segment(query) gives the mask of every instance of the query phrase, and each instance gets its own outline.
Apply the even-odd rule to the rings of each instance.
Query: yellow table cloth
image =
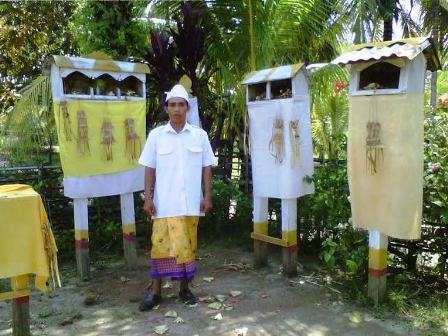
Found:
[[[42,291],[47,291],[51,287],[60,286],[60,281],[57,264],[57,248],[40,195],[29,186],[15,184],[17,185],[0,185],[0,278],[9,278],[29,274],[35,274],[35,287]]]

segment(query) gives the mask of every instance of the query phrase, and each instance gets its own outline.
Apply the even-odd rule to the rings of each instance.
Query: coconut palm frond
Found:
[[[51,109],[51,84],[50,77],[42,75],[33,80],[30,84],[19,91],[21,97],[7,115],[6,122],[1,134],[3,155],[10,157],[21,153],[22,155],[34,154],[38,153],[41,148],[49,143],[55,132],[54,127],[54,118]]]

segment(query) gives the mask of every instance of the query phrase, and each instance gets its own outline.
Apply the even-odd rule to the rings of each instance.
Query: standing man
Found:
[[[162,301],[161,292],[161,278],[168,277],[180,281],[179,297],[186,304],[195,304],[197,300],[189,288],[189,282],[194,278],[195,270],[195,256],[197,245],[197,228],[199,216],[210,210],[212,206],[211,175],[211,166],[215,159],[206,131],[187,123],[186,118],[189,109],[188,100],[188,94],[182,85],[176,85],[166,94],[165,109],[169,117],[169,121],[166,125],[156,128],[150,132],[138,163],[145,165],[145,198],[144,211],[153,218],[151,262],[152,292],[149,292],[138,308],[142,311],[150,310]]]

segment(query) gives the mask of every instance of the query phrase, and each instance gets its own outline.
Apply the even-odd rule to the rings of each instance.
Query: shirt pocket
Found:
[[[174,164],[174,147],[172,146],[164,146],[157,149],[157,166],[162,166],[160,167],[171,165],[169,164]]]
[[[187,155],[189,163],[195,166],[202,166],[202,161],[203,151],[202,147],[191,145],[186,147],[187,151]]]

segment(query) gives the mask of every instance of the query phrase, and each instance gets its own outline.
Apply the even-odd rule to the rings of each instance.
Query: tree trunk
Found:
[[[392,24],[392,18],[388,19],[384,19],[383,26],[383,41],[388,41],[392,40],[393,27]]]
[[[439,35],[440,23],[439,18],[440,10],[439,6],[440,6],[439,2],[435,1],[433,4],[432,12],[434,25],[432,31],[432,36],[436,45],[440,45],[439,42]],[[431,73],[431,89],[430,104],[433,110],[434,109],[436,108],[437,92],[437,81],[438,75],[437,70]]]

